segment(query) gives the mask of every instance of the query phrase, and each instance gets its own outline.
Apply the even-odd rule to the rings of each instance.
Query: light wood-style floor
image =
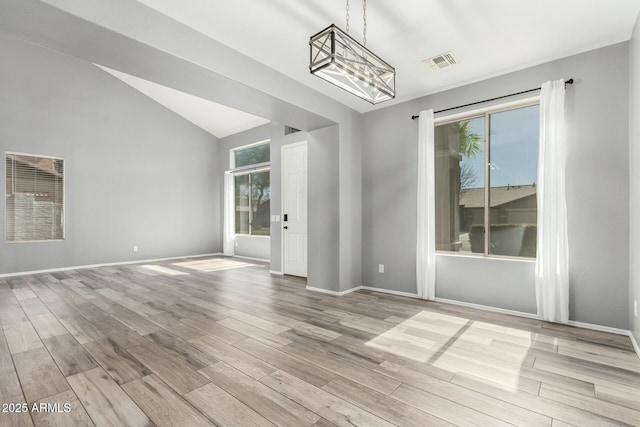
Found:
[[[0,279],[0,400],[3,404],[0,425],[95,426],[190,426],[213,425],[250,426],[410,426],[477,425],[573,426],[640,425],[640,363],[628,338],[443,304],[361,291],[340,298],[306,291],[303,279],[270,277],[267,267],[227,258],[200,258],[141,265],[96,268]]]

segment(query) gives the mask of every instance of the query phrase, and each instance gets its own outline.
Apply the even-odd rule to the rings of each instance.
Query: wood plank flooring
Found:
[[[0,412],[0,426],[292,426],[439,426],[456,425],[589,426],[640,425],[640,361],[627,337],[443,304],[366,291],[335,297],[306,291],[302,278],[270,276],[265,265],[220,256],[136,265],[116,266],[0,278],[0,398],[4,411]]]

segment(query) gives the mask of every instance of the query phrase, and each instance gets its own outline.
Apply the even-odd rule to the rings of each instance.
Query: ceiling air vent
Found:
[[[453,66],[458,64],[458,60],[451,51],[439,55],[425,60],[423,61],[431,71],[436,71]]]

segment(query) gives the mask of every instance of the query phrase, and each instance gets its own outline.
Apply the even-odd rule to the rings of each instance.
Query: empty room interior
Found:
[[[640,425],[640,0],[568,0],[288,1],[156,0],[0,0],[0,142],[4,198],[0,216],[0,426],[443,426],[447,425],[596,426]]]

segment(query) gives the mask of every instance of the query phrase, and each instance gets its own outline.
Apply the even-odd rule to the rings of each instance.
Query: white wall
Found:
[[[629,46],[629,53],[630,57],[629,68],[630,85],[629,90],[629,134],[630,138],[629,145],[630,189],[630,236],[629,240],[630,296],[629,321],[631,330],[636,342],[640,343],[640,318],[634,314],[634,302],[640,303],[640,17],[639,15]]]
[[[569,153],[567,173],[568,214],[570,247],[570,319],[577,321],[623,329],[629,326],[628,311],[629,178],[628,151],[629,138],[628,95],[629,69],[627,43],[621,43],[389,107],[365,114],[363,120],[363,285],[412,293],[416,293],[415,268],[416,229],[417,123],[409,117],[427,108],[442,109],[537,87],[544,81],[572,77],[576,83],[567,87],[566,101]],[[436,296],[519,311],[535,312],[533,263],[437,256]],[[385,263],[385,273],[378,273],[378,263]]]
[[[83,265],[220,252],[220,206],[219,178],[215,172],[217,165],[217,139],[168,110],[90,63],[9,37],[0,36],[0,56],[4,65],[0,68],[0,152],[13,151],[65,158],[65,219],[66,237],[65,241],[34,243],[5,243],[4,226],[0,227],[0,274]],[[4,224],[4,207],[0,211],[0,224]],[[0,199],[4,200],[5,186],[1,185]],[[5,166],[2,160],[0,175],[5,176]],[[139,246],[135,254],[132,246]]]

